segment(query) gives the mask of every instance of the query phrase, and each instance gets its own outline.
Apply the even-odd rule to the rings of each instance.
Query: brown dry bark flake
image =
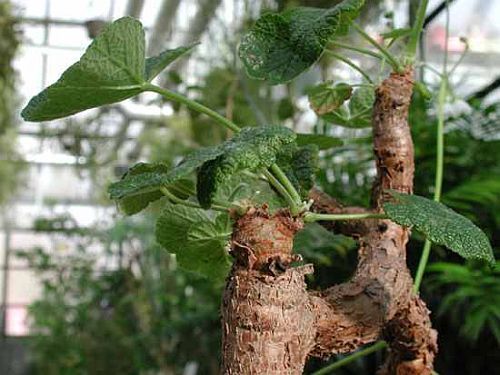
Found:
[[[431,327],[428,311],[423,301],[412,292],[413,280],[406,265],[406,247],[410,231],[388,220],[376,219],[330,223],[322,223],[327,229],[353,237],[359,241],[358,265],[351,280],[321,292],[307,292],[304,275],[313,272],[311,264],[293,268],[292,263],[300,258],[292,253],[293,237],[302,226],[300,219],[292,218],[287,211],[280,211],[271,216],[264,207],[251,209],[236,221],[232,238],[231,252],[236,261],[228,278],[222,305],[223,335],[222,374],[301,374],[308,356],[324,357],[353,351],[365,344],[384,338],[389,346],[387,360],[378,373],[382,375],[428,375],[432,373],[434,357],[437,351],[437,334]],[[313,189],[310,196],[314,201],[313,209],[317,212],[329,213],[379,212],[387,197],[383,190],[392,189],[407,193],[413,192],[413,145],[407,118],[413,88],[412,69],[401,73],[393,73],[377,88],[373,116],[374,150],[378,175],[372,190],[372,208],[346,207],[324,193]]]
[[[314,319],[303,275],[313,272],[312,266],[289,268],[290,263],[296,259],[292,254],[293,236],[302,226],[301,222],[291,218],[287,212],[280,212],[272,216],[264,208],[251,210],[237,221],[233,232],[231,252],[235,259],[232,271],[228,278],[222,304],[222,317],[223,325],[222,374],[301,374],[308,354],[314,342]]]

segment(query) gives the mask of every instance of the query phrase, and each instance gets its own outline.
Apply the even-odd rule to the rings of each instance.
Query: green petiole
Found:
[[[381,53],[387,60],[393,69],[397,72],[401,72],[404,70],[403,68],[390,52],[389,50],[375,40],[364,31],[358,24],[353,22],[352,25],[357,32],[367,41],[381,52]]]
[[[364,213],[342,214],[321,214],[309,212],[304,215],[304,222],[329,221],[336,221],[351,220],[374,219],[388,219],[388,216],[386,214],[374,213]]]
[[[371,79],[362,69],[349,59],[329,50],[324,51],[329,55],[343,62],[352,68],[357,71],[371,84],[373,84],[373,82]]]
[[[240,132],[241,128],[228,119],[209,108],[197,102],[182,95],[149,83],[148,83],[143,86],[143,90],[154,92],[159,94],[165,98],[185,105],[192,110],[205,114],[214,120],[219,124],[236,133]],[[274,164],[269,169],[269,173],[266,174],[270,183],[280,192],[287,201],[293,214],[298,214],[300,209],[301,201],[300,196],[292,184],[278,165]]]

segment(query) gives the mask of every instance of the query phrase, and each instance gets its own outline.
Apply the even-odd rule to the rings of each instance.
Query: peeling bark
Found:
[[[253,209],[237,221],[233,234],[231,253],[236,259],[227,283],[223,299],[222,314],[223,327],[222,374],[301,374],[308,354],[314,342],[314,319],[303,275],[314,272],[311,265],[289,269],[290,263],[298,258],[292,255],[293,236],[302,226],[301,222],[293,219],[284,211],[272,216],[264,209]]]
[[[433,361],[437,348],[437,334],[431,327],[428,311],[423,301],[412,292],[413,280],[406,265],[406,247],[410,231],[388,220],[376,219],[322,224],[330,230],[351,236],[359,241],[358,266],[351,280],[321,292],[307,292],[303,276],[312,272],[312,266],[290,267],[297,258],[292,252],[293,235],[302,227],[302,223],[283,211],[272,216],[264,208],[251,210],[237,221],[233,233],[231,251],[236,260],[228,280],[223,302],[223,374],[302,374],[307,356],[327,357],[336,354],[350,352],[365,344],[381,339],[388,341],[389,353],[385,364],[378,373],[395,375],[432,374]],[[345,206],[315,189],[311,193],[315,211],[326,213],[378,212],[387,198],[383,190],[392,189],[411,194],[413,187],[413,145],[407,120],[413,85],[412,70],[399,74],[393,73],[377,88],[373,119],[374,149],[377,168],[377,178],[372,191],[372,210]]]

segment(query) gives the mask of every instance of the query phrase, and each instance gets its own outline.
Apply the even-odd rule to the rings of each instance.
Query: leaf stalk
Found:
[[[369,43],[379,50],[381,53],[387,60],[393,69],[397,72],[401,73],[404,69],[400,64],[393,56],[387,48],[386,48],[375,40],[369,35],[356,23],[351,23],[356,31]]]
[[[304,215],[304,222],[329,221],[335,221],[352,220],[375,219],[388,219],[388,216],[386,214],[374,213],[364,213],[342,214],[322,214],[309,212]]]
[[[185,105],[192,110],[205,114],[214,120],[219,124],[236,133],[237,133],[241,130],[239,126],[215,111],[197,102],[182,95],[149,83],[144,85],[144,90],[154,92],[159,94],[165,98]],[[299,194],[285,174],[277,164],[273,164],[266,175],[275,188],[280,192],[290,205],[290,209],[294,215],[298,214],[300,210],[301,199]],[[270,178],[271,174],[273,178]]]

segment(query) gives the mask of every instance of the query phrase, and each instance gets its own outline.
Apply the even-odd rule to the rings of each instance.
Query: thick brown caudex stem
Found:
[[[312,266],[290,267],[291,262],[298,259],[291,253],[293,237],[303,224],[282,211],[271,216],[265,208],[251,210],[237,221],[232,240],[232,252],[236,262],[228,280],[223,303],[223,360],[222,373],[227,374],[302,374],[307,356],[327,357],[339,353],[348,353],[368,343],[383,339],[389,343],[389,355],[379,374],[431,374],[434,356],[437,351],[436,332],[431,328],[429,313],[423,301],[412,292],[412,278],[406,265],[406,245],[410,231],[390,221],[375,219],[332,224],[324,223],[328,229],[354,237],[359,241],[358,266],[351,280],[321,292],[307,292],[303,276],[312,272]],[[413,187],[413,146],[407,118],[413,86],[412,70],[401,73],[394,73],[377,88],[373,119],[374,148],[377,168],[377,178],[372,191],[373,210],[380,211],[383,203],[387,198],[383,190],[392,189],[411,194]],[[349,213],[368,211],[357,207],[345,207],[321,192],[313,190],[311,196],[315,202],[315,211],[326,213]]]

